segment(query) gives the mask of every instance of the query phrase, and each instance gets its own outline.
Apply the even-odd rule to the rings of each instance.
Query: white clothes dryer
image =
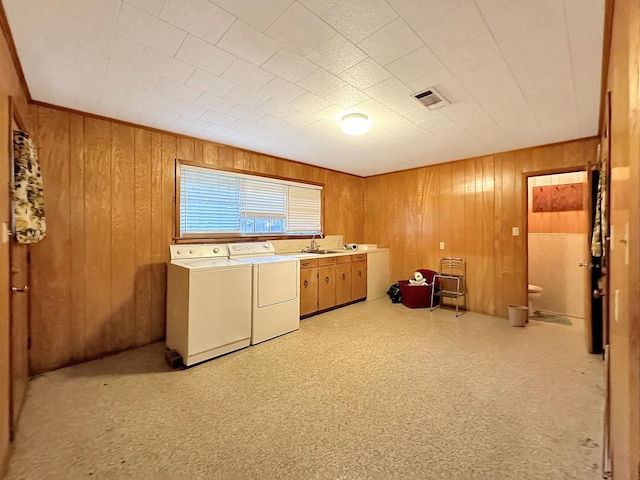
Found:
[[[168,266],[167,277],[167,303],[166,344],[168,348],[177,351],[185,365],[189,366],[239,349],[250,345],[251,331],[251,298],[252,267],[245,262],[229,260],[227,246],[223,244],[171,245],[171,261]]]
[[[299,258],[276,255],[274,245],[270,242],[253,242],[247,243],[228,244],[231,259],[252,265],[252,320],[251,343],[253,345],[299,329],[300,293],[300,267]]]

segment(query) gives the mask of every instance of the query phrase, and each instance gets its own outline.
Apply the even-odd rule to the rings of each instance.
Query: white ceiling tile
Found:
[[[364,52],[340,34],[336,34],[306,56],[307,58],[332,73],[336,75],[353,66],[368,57]]]
[[[265,116],[266,114],[257,110],[242,106],[243,105],[238,105],[231,110],[228,114],[238,119],[243,120],[249,122],[255,122]]]
[[[401,80],[406,83],[410,82],[442,68],[443,66],[439,59],[433,54],[428,47],[422,47],[388,64],[385,68]]]
[[[384,128],[394,134],[409,139],[421,136],[425,134],[425,130],[421,128],[411,121],[406,119],[403,119],[397,122],[387,124]]]
[[[485,34],[472,40],[445,53],[441,54],[439,58],[449,71],[460,78],[473,76],[473,70],[497,59],[503,58],[501,52],[491,34]]]
[[[227,126],[232,124],[237,118],[233,116],[219,112],[215,111],[207,110],[201,117],[202,120],[218,125]]]
[[[204,112],[208,111],[203,107],[198,106],[183,101],[174,99],[168,103],[168,104],[165,108],[167,111],[190,117],[197,118],[201,117]]]
[[[335,34],[335,31],[322,20],[303,6],[297,2],[293,2],[290,7],[277,18],[265,32],[266,34],[286,47],[302,55],[306,55],[330,38]]]
[[[315,94],[323,97],[330,94],[339,89],[347,85],[348,84],[339,78],[323,69],[319,69],[297,83],[299,86]]]
[[[417,121],[416,123],[419,127],[423,129],[428,130],[449,125],[453,123],[450,119],[441,113],[435,110],[434,115],[425,116],[422,120]],[[417,113],[417,111],[414,112]]]
[[[195,132],[202,132],[212,124],[203,120],[183,115],[182,114],[179,118],[174,121],[175,128],[179,132],[187,134],[192,134]]]
[[[266,114],[259,119],[254,123],[267,129],[278,130],[284,129],[291,124],[286,120]]]
[[[304,93],[304,89],[290,82],[279,77],[275,77],[257,91],[268,97],[275,99],[279,99],[285,102]]]
[[[391,100],[401,96],[408,96],[413,92],[403,83],[394,77],[392,77],[364,90],[364,92],[371,97],[385,104]]]
[[[57,58],[56,62],[63,68],[79,71],[85,71],[100,75],[106,74],[108,60],[106,56],[67,43],[56,39],[50,39],[44,43],[44,55],[50,58]]]
[[[402,121],[404,119],[401,115],[374,99],[370,99],[357,105],[350,110],[365,114],[369,116],[372,122],[381,125]]]
[[[347,85],[330,94],[325,97],[334,104],[346,109],[350,108],[365,101],[370,99],[370,97],[358,89],[350,85]]]
[[[110,82],[115,82],[134,86],[139,88],[152,90],[159,78],[159,75],[149,71],[144,71],[110,58],[107,68],[106,77]]]
[[[180,83],[184,83],[194,72],[195,68],[185,63],[151,49],[147,48],[144,52],[139,63],[139,67],[145,70],[156,73],[162,77],[173,80]]]
[[[137,65],[142,57],[145,47],[124,37],[119,36],[114,33],[96,31],[93,36],[95,42],[87,44],[93,47],[98,51],[109,57],[131,65]]]
[[[232,65],[222,74],[222,78],[241,86],[255,90],[257,90],[262,87],[273,79],[274,79],[274,75],[241,59],[236,59]]]
[[[288,103],[293,106],[297,109],[307,113],[312,114],[331,105],[332,103],[310,92],[307,92],[294,99],[289,101]]]
[[[314,13],[319,16],[325,12],[336,3],[337,0],[297,0],[302,4]]]
[[[236,86],[229,92],[225,95],[225,99],[240,105],[251,108],[255,108],[269,100],[269,98],[262,94],[255,91],[240,86]]]
[[[456,102],[471,101],[472,97],[456,77],[451,74],[448,70],[443,68],[415,80],[406,84],[415,93],[420,93],[430,88],[434,88],[450,102],[452,103]]]
[[[397,17],[397,13],[383,0],[338,0],[333,6],[322,15],[322,18],[342,34],[353,42],[358,43],[385,25],[389,23]]]
[[[123,2],[116,30],[120,34],[131,40],[168,55],[173,56],[177,51],[187,35],[185,32],[153,16],[126,3]]]
[[[413,96],[413,92],[409,93],[411,94],[407,94],[388,99],[384,102],[388,107],[401,114],[414,110],[418,107],[426,108],[419,103]]]
[[[181,100],[188,103],[192,103],[201,93],[201,91],[166,78],[160,78],[158,82],[153,89],[155,93],[166,96],[173,99]]]
[[[339,122],[342,117],[345,113],[345,109],[339,107],[335,105],[331,105],[324,108],[314,113],[314,115],[324,120],[327,120],[335,122]]]
[[[475,2],[471,1],[466,3],[436,20],[419,29],[418,33],[428,47],[437,55],[447,52],[480,36],[489,33],[487,25]]]
[[[260,66],[282,48],[280,44],[273,40],[243,21],[237,20],[216,45],[220,48],[255,65]]]
[[[124,0],[125,2],[130,4],[155,16],[159,16],[163,6],[165,0]]]
[[[303,57],[285,48],[284,48],[266,62],[262,67],[268,71],[291,82],[296,83],[317,70],[317,66]]]
[[[419,48],[424,46],[423,42],[407,24],[401,17],[396,19],[372,34],[359,43],[358,45],[375,60],[383,66]]]
[[[223,96],[230,92],[234,87],[234,83],[209,73],[203,70],[197,69],[186,83],[186,85],[204,92],[206,92],[216,96]]]
[[[391,6],[403,17],[404,17],[411,27],[417,30],[427,24],[436,20],[452,10],[469,1],[470,0],[448,0],[444,1],[440,0],[388,0]]]
[[[189,35],[185,40],[176,54],[175,58],[204,70],[215,75],[219,75],[227,69],[234,61],[236,57],[217,47],[194,36]]]
[[[192,34],[199,37],[212,44],[216,43],[235,21],[235,17],[207,0],[165,0],[160,17],[167,22]]]
[[[305,127],[314,123],[320,120],[317,116],[298,110],[284,117],[285,120],[290,122],[294,125],[300,127]]]
[[[481,10],[485,16],[499,9],[503,9],[505,7],[510,3],[514,2],[516,0],[475,0]]]
[[[212,141],[224,143],[235,131],[222,125],[213,124],[204,130],[205,138]]]
[[[563,18],[564,14],[564,7],[562,1],[554,0],[538,0],[534,3],[529,0],[515,0],[485,15],[486,20],[497,42],[501,43],[515,37],[522,35],[543,25],[554,21]]]
[[[340,74],[341,78],[357,88],[365,89],[389,78],[392,76],[390,73],[371,58],[368,58],[348,69]]]
[[[288,104],[279,99],[272,99],[260,105],[257,109],[275,117],[280,118],[284,118],[297,110],[294,107]]]
[[[202,106],[210,110],[220,113],[227,113],[237,105],[236,103],[226,100],[218,96],[208,93],[202,93],[193,103],[196,105]]]
[[[59,10],[73,12],[73,15],[83,21],[111,30],[115,29],[120,11],[121,7],[121,0],[42,0],[46,3]]]
[[[264,31],[269,25],[289,7],[293,0],[261,0],[257,5],[255,0],[210,0],[214,3],[260,31]]]

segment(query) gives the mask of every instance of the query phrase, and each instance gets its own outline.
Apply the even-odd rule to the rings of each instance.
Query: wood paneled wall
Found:
[[[391,249],[391,280],[407,279],[418,268],[438,269],[438,259],[443,256],[456,256],[466,258],[468,273],[468,305],[471,310],[493,315],[506,316],[508,303],[526,304],[526,241],[525,173],[547,171],[553,169],[584,168],[588,160],[594,161],[597,139],[585,139],[570,142],[503,153],[372,177],[365,178],[365,223],[364,234],[365,240]],[[512,227],[518,227],[521,235],[512,237]],[[439,242],[445,242],[444,250],[439,249]]]
[[[31,367],[34,374],[151,342],[163,337],[165,321],[165,267],[174,230],[174,159],[178,158],[203,164],[302,180],[324,183],[324,229],[326,234],[343,234],[349,242],[363,242],[363,178],[202,141],[158,132],[70,112],[40,106],[34,107],[35,137],[43,170],[48,234],[44,241],[32,247],[32,338]]]
[[[637,119],[640,108],[639,88],[640,76],[640,0],[616,0],[614,6],[611,51],[607,88],[611,93],[610,161],[611,165],[610,219],[612,231],[610,257],[609,295],[610,391],[611,413],[610,426],[613,467],[613,475],[616,480],[637,480],[640,476],[640,237],[640,124]]]

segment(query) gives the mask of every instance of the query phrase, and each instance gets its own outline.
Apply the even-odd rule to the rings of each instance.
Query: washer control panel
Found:
[[[171,259],[202,258],[225,257],[229,256],[228,250],[226,244],[181,244],[179,245],[171,245],[170,247]]]
[[[272,242],[254,242],[240,243],[228,244],[229,252],[231,257],[243,256],[271,255],[275,254],[275,248]]]

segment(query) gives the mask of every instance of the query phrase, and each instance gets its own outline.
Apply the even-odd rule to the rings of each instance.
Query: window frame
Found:
[[[180,235],[180,198],[181,166],[196,167],[217,171],[230,173],[234,173],[262,178],[292,182],[302,184],[318,186],[322,187],[320,191],[321,211],[320,217],[321,225],[321,231],[324,230],[325,220],[325,188],[323,183],[280,176],[272,175],[264,173],[217,166],[213,166],[191,161],[175,158],[175,164],[174,199],[174,213],[173,218],[174,224],[173,241],[175,244],[188,243],[209,243],[213,241],[218,243],[235,242],[248,242],[278,240],[302,239],[311,238],[310,234],[300,235],[254,235],[256,236],[221,234],[192,234]]]

